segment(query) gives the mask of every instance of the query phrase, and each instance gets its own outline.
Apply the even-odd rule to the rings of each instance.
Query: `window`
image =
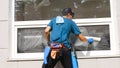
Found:
[[[45,50],[43,50],[47,44],[44,43],[46,42],[44,36],[43,37],[44,34],[43,30],[45,29],[41,27],[40,27],[38,28],[18,28],[17,36],[17,40],[18,44],[17,42],[18,49],[17,47],[17,53],[31,53],[42,52]]]
[[[96,39],[92,46],[90,44],[90,46],[86,43],[84,43],[80,41],[73,35],[70,37],[75,39],[74,40],[72,39],[71,41],[77,52],[77,55],[84,56],[92,56],[107,55],[111,55],[116,52],[115,51],[116,47],[112,47],[116,44],[112,42],[116,41],[115,40],[113,36],[115,32],[114,31],[114,23],[112,22],[111,15],[111,9],[110,4],[111,6],[110,0],[13,0],[12,11],[12,52],[11,57],[14,58],[36,58],[43,59],[43,50],[46,45],[47,45],[45,40],[43,31],[47,24],[49,23],[50,19],[58,15],[62,15],[61,14],[62,9],[67,7],[71,7],[75,13],[75,16],[73,20],[76,22],[80,29],[84,36],[85,35],[87,37],[92,37]]]
[[[53,0],[15,0],[15,21],[21,21],[36,20],[48,20],[56,16],[57,15],[61,15],[61,12],[63,8],[67,7],[71,7],[76,14],[75,17],[75,19],[84,18],[99,18],[110,17],[110,4],[109,0],[66,0],[68,1],[61,0],[57,1]]]

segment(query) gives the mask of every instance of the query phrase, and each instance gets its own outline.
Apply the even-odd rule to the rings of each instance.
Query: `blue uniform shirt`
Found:
[[[49,26],[51,27],[50,42],[59,42],[63,43],[66,47],[70,48],[70,44],[69,37],[71,33],[73,33],[77,35],[81,33],[79,29],[75,23],[76,22],[74,22],[70,19],[61,17],[62,19],[63,20],[59,20],[61,21],[60,24],[58,20],[57,22],[58,19],[54,18],[53,18],[48,25]]]

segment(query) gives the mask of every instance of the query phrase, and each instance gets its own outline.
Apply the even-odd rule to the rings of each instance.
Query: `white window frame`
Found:
[[[115,1],[111,0],[110,0],[111,10],[111,18],[93,18],[89,19],[91,18],[87,19],[74,19],[74,20],[78,26],[86,25],[90,26],[88,25],[107,25],[105,24],[109,25],[110,29],[110,40],[111,38],[110,42],[111,42],[110,44],[111,50],[97,51],[90,51],[89,50],[90,54],[89,55],[85,55],[81,57],[95,57],[106,56],[110,56],[117,55],[118,53],[119,48],[118,41],[118,32],[116,31],[118,31],[117,27],[118,29],[117,25],[116,16],[115,8],[113,8],[117,5],[115,5]],[[22,53],[18,54],[17,51],[17,29],[20,28],[27,28],[42,27],[46,27],[48,23],[51,20],[45,20],[29,21],[15,21],[14,17],[15,13],[14,15],[14,8],[15,10],[14,6],[15,0],[12,0],[12,4],[10,9],[11,13],[10,11],[10,16],[11,32],[11,38],[10,36],[11,41],[10,56],[11,59],[24,60],[42,59],[43,59],[44,55],[43,51],[42,53]],[[83,51],[81,52],[85,54],[89,51],[84,51]],[[78,53],[79,58],[82,56],[80,55],[82,54]],[[114,43],[115,42],[117,43]]]

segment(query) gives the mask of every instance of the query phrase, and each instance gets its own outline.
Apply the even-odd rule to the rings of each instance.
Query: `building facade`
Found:
[[[73,19],[77,24],[82,32],[85,36],[94,38],[96,40],[95,41],[92,46],[82,42],[78,40],[75,36],[71,36],[72,40],[71,40],[75,47],[77,54],[79,66],[79,68],[119,68],[120,66],[120,34],[119,29],[120,29],[119,25],[120,15],[120,8],[118,7],[120,2],[119,0],[100,0],[102,1],[96,0],[72,0],[68,1],[62,0],[16,0],[11,0],[5,1],[7,0],[1,0],[0,5],[1,10],[0,13],[0,61],[0,68],[30,68],[34,67],[35,68],[41,68],[43,61],[43,50],[46,45],[46,41],[44,40],[44,36],[43,31],[46,26],[51,18],[55,16],[60,14],[61,9],[65,8],[66,7],[71,7],[74,11],[76,14],[75,18]],[[59,63],[56,67],[57,68],[62,68]]]

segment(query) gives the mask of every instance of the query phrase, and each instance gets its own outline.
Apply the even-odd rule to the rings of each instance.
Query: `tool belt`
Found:
[[[61,50],[59,49],[63,48],[64,45],[61,43],[52,42],[50,45],[51,50],[51,54],[50,54],[52,59],[55,59],[58,55],[58,53],[60,57]]]
[[[61,43],[52,42],[50,45],[51,48],[54,49],[62,48],[63,46],[63,44]]]

